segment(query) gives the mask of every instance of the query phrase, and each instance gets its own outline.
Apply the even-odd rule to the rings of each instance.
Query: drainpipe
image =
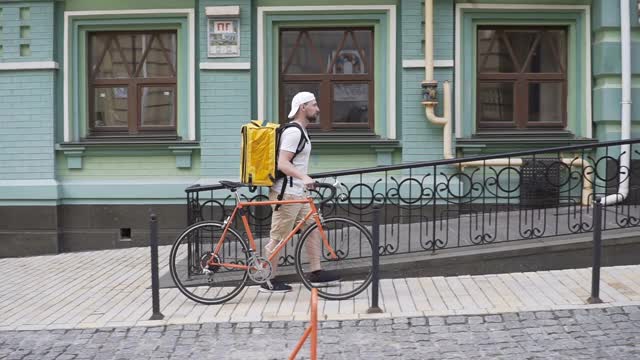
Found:
[[[445,81],[443,85],[444,95],[444,113],[442,118],[435,115],[435,106],[438,104],[437,99],[437,88],[438,82],[434,80],[433,46],[434,42],[433,23],[433,0],[425,0],[425,27],[424,31],[425,43],[425,80],[421,83],[423,95],[422,103],[425,107],[425,114],[427,119],[433,124],[443,126],[443,143],[444,149],[443,153],[444,159],[453,159],[452,146],[451,115],[451,95],[449,82]],[[577,158],[562,158],[561,161],[570,167],[579,167],[583,169],[583,187],[581,197],[582,205],[589,205],[589,200],[592,193],[592,176],[588,175],[584,169],[592,166],[587,160]],[[519,158],[503,158],[483,161],[470,161],[457,164],[462,169],[466,167],[499,166],[506,166],[521,167],[523,164],[523,159]]]
[[[621,76],[622,86],[621,117],[621,140],[630,140],[631,130],[631,57],[630,48],[631,44],[630,35],[630,23],[629,0],[620,0],[621,27],[621,52],[622,72]],[[606,196],[601,201],[604,206],[611,205],[624,201],[628,195],[629,191],[630,175],[630,145],[621,145],[621,150],[619,170],[619,187],[617,193]]]
[[[425,117],[433,124],[443,126],[443,135],[444,159],[450,159],[454,158],[452,151],[451,108],[451,94],[449,82],[445,81],[443,85],[444,95],[444,113],[442,118],[435,115],[435,107],[438,103],[437,98],[437,89],[438,83],[434,78],[433,47],[433,0],[425,0],[425,81],[422,82],[423,96],[422,103],[425,107]]]
[[[574,167],[578,168],[582,168],[583,186],[581,196],[581,204],[585,206],[590,205],[590,200],[593,189],[592,184],[592,175],[588,174],[585,169],[589,168],[593,169],[592,165],[586,160],[576,157],[574,158],[562,158],[558,160],[570,168]],[[498,159],[494,159],[474,161],[465,162],[458,164],[462,170],[465,167],[501,166],[514,167],[514,168],[523,166],[524,162],[522,158],[500,158]]]

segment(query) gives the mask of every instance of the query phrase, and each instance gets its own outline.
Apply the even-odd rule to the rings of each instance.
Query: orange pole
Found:
[[[317,314],[318,296],[318,292],[317,288],[312,288],[311,305],[311,360],[317,360],[317,329],[318,325]]]
[[[311,332],[311,327],[310,327],[306,329],[301,339],[300,339],[291,355],[290,354],[289,360],[294,360],[299,351],[303,345],[305,341]]]
[[[302,337],[297,344],[295,348],[291,354],[288,360],[294,360],[307,338],[311,335],[310,344],[311,360],[317,360],[317,331],[318,323],[317,316],[318,294],[316,288],[312,288],[311,297],[311,322],[310,326],[306,329]]]

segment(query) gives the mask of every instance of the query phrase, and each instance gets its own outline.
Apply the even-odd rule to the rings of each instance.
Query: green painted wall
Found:
[[[443,148],[442,144],[443,134],[442,127],[430,123],[425,117],[425,107],[421,104],[422,96],[421,82],[425,80],[425,72],[423,68],[407,68],[402,70],[402,75],[400,79],[401,95],[398,99],[398,105],[401,109],[402,149],[402,162],[409,162],[434,160],[443,158]],[[424,60],[424,5],[419,1],[403,1],[401,11],[402,33],[402,60]],[[436,35],[434,41],[434,60],[454,60],[454,0],[435,0],[434,5],[434,31]],[[434,77],[439,83],[439,99],[440,103],[436,111],[437,115],[442,115],[443,101],[443,81],[449,81],[452,89],[452,99],[454,90],[453,83],[454,76],[452,68],[435,68]]]
[[[442,143],[443,135],[443,130],[442,126],[432,124],[427,119],[425,115],[425,107],[421,104],[422,96],[422,92],[420,84],[424,79],[424,70],[418,69],[406,69],[403,73],[403,91],[402,108],[403,114],[402,119],[403,123],[402,142],[402,146],[403,162],[425,161],[443,159],[443,147]],[[448,80],[451,84],[452,93],[454,92],[453,81],[453,71],[450,69],[435,69],[434,74],[435,80],[439,81],[439,104],[435,114],[442,116],[442,108],[443,104],[442,93],[442,83]]]
[[[621,55],[620,32],[620,5],[618,1],[594,0],[592,18],[593,24],[593,110],[594,136],[603,141],[620,139],[621,103]],[[631,115],[632,127],[632,137],[640,137],[640,60],[640,27],[638,20],[637,1],[631,1],[630,20],[632,27],[631,39],[632,103],[632,111]]]
[[[52,70],[40,71],[16,71],[6,72],[0,71],[0,145],[1,149],[0,154],[0,180],[53,179],[54,175],[53,149],[54,145],[54,97],[53,93],[54,83],[54,75]]]
[[[190,169],[177,167],[175,154],[166,146],[145,146],[131,147],[123,143],[122,147],[106,149],[102,147],[88,146],[82,155],[82,169],[69,169],[67,159],[61,150],[56,156],[57,177],[60,184],[62,203],[84,202],[82,203],[103,202],[109,199],[130,199],[144,203],[154,199],[164,199],[164,201],[179,201],[184,198],[184,188],[196,182],[200,175],[200,157],[198,149],[192,152]],[[197,67],[198,59],[195,64],[188,64],[188,26],[186,15],[166,14],[151,18],[136,14],[136,19],[122,21],[121,16],[115,15],[99,15],[90,19],[84,18],[74,21],[73,31],[81,35],[88,30],[114,30],[164,28],[178,28],[178,74],[179,134],[186,135],[188,124],[188,98],[186,94],[188,87],[188,66]],[[104,11],[142,9],[185,9],[194,8],[195,1],[112,1],[81,1],[71,0],[64,3],[64,11]],[[71,86],[73,95],[70,109],[79,123],[73,128],[77,136],[83,136],[86,128],[85,119],[86,108],[85,83],[84,77],[80,75],[76,87]],[[83,45],[77,42],[72,45],[74,73],[83,75],[86,70],[86,52]],[[58,42],[63,43],[62,32],[58,32]],[[84,38],[72,36],[73,40]],[[62,142],[61,135],[58,142]]]
[[[292,0],[255,0],[256,6],[308,6],[331,5],[383,5],[396,4],[399,2],[395,0],[353,0],[346,2],[342,0],[324,0],[320,2],[314,2],[316,3],[308,2],[309,3]]]
[[[279,103],[278,71],[277,62],[279,47],[277,34],[280,28],[295,26],[312,26],[317,27],[330,26],[369,26],[374,28],[374,49],[375,63],[374,67],[375,91],[375,133],[383,138],[387,138],[389,130],[387,113],[388,103],[388,85],[387,72],[390,61],[389,43],[388,37],[389,31],[389,22],[387,15],[373,10],[363,10],[345,14],[331,9],[326,9],[319,13],[296,13],[268,14],[265,18],[265,72],[265,117],[269,120],[276,119],[279,115],[278,107]]]
[[[249,62],[251,55],[251,44],[252,32],[251,13],[252,9],[250,0],[243,0],[239,1],[229,0],[200,0],[199,4],[197,24],[198,28],[197,30],[199,39],[199,52],[201,61],[206,62]],[[240,57],[234,57],[208,58],[207,43],[207,30],[208,23],[205,8],[209,6],[227,6],[232,5],[240,6]]]
[[[177,168],[175,156],[167,149],[127,150],[103,153],[95,149],[88,149],[83,156],[83,169],[69,169],[64,155],[53,150],[57,133],[61,132],[61,71],[41,71],[0,72],[0,106],[6,110],[0,116],[4,128],[0,135],[0,145],[10,144],[11,150],[0,155],[1,179],[57,180],[62,182],[62,195],[67,202],[79,199],[134,198],[136,193],[121,187],[112,195],[100,189],[100,182],[143,184],[165,179],[168,184],[157,184],[153,187],[158,199],[179,198],[176,188],[200,179],[238,179],[239,127],[252,118],[252,110],[255,106],[255,80],[258,54],[254,51],[256,40],[255,14],[258,6],[345,5],[343,0],[326,0],[319,3],[302,3],[292,0],[143,0],[135,1],[68,0],[58,3],[51,1],[2,3],[1,62],[57,60],[62,67],[62,11],[194,8],[196,13],[197,118],[196,125],[200,149],[193,152],[191,169]],[[352,0],[348,5],[397,5],[397,11],[397,135],[402,145],[390,154],[393,163],[440,159],[442,155],[442,127],[428,123],[424,115],[420,84],[424,79],[424,70],[420,68],[402,68],[402,60],[422,60],[424,56],[423,0]],[[603,0],[542,0],[535,4],[591,5],[592,33],[593,105],[594,135],[603,140],[619,138],[620,99],[619,12],[617,1]],[[235,58],[207,58],[207,22],[205,6],[241,5],[241,55]],[[310,166],[311,172],[374,166],[380,161],[371,145],[336,144],[315,144]],[[532,0],[435,0],[434,6],[435,60],[454,60],[455,3],[532,4]],[[640,62],[633,61],[633,105],[634,135],[640,136],[640,88]],[[251,70],[199,70],[199,64],[207,62],[246,62],[251,64]],[[636,7],[632,0],[633,50],[634,59],[640,58],[640,29]],[[453,88],[454,68],[436,68],[435,77],[440,83],[440,104],[436,113],[442,113],[442,81],[449,80]],[[31,12],[28,19],[19,20],[19,8],[26,6],[39,10]],[[20,56],[20,44],[30,46],[30,55]],[[380,68],[378,76],[385,76],[385,68]],[[15,107],[19,101],[25,108]],[[379,101],[377,106],[387,106]]]
[[[199,165],[199,158],[198,153],[192,154],[192,169],[186,169],[176,168],[175,163],[175,156],[168,154],[153,154],[153,153],[137,155],[97,155],[89,151],[83,159],[83,169],[68,169],[66,162],[66,158],[61,154],[56,155],[56,165],[58,169],[58,178],[60,181],[79,180],[113,180],[117,179],[124,180],[130,180],[135,179],[140,180],[169,179],[196,178]]]
[[[53,16],[54,6],[53,2],[39,2],[35,3],[23,2],[2,2],[0,6],[1,11],[0,26],[0,45],[2,49],[0,53],[0,62],[49,61],[53,58],[53,40],[54,20]]]
[[[309,166],[310,173],[318,173],[328,171],[342,170],[375,166],[377,161],[376,157],[376,153],[369,148],[365,147],[358,149],[349,149],[349,151],[337,147],[330,151],[327,150],[311,151],[317,154],[311,156]]]
[[[195,5],[195,0],[137,0],[133,1],[127,0],[111,0],[107,1],[101,0],[65,0],[65,10],[68,11],[116,10],[131,9],[148,9],[187,8],[193,8]]]
[[[220,179],[239,180],[240,144],[240,127],[251,120],[251,70],[201,70],[199,74],[200,82],[199,87],[200,91],[198,100],[200,105],[200,113],[198,129],[201,148],[201,178]],[[251,18],[251,0],[243,0],[234,2],[224,1],[202,0],[200,4],[198,17],[200,45],[200,57],[202,62],[249,62],[251,58],[251,36],[253,29]],[[241,29],[240,38],[241,52],[239,58],[208,58],[207,51],[207,18],[205,12],[205,6],[223,6],[226,5],[240,5],[240,25]]]
[[[250,76],[248,71],[202,71],[200,77],[201,81],[200,88],[200,141],[202,154],[201,177],[209,177],[234,180],[239,179],[240,132],[241,125],[250,121],[250,106],[251,102],[250,89]]]
[[[54,149],[56,98],[55,94],[56,70],[0,70],[0,203],[4,203],[6,199],[35,200],[55,200],[57,196],[57,189],[55,185]],[[57,30],[54,26],[54,3],[50,1],[40,2],[0,2],[0,63],[31,62],[54,61],[54,42],[53,35]]]
[[[486,4],[523,4],[527,5],[534,4],[542,4],[557,5],[561,4],[564,5],[589,5],[593,0],[456,0],[456,3],[463,3]]]
[[[406,0],[401,2],[400,17],[402,60],[416,59],[424,60],[424,6],[423,1]],[[454,41],[455,25],[454,20],[454,0],[434,0],[434,59],[439,60],[453,60],[454,54]]]
[[[0,133],[0,143],[3,149],[0,153],[0,179],[6,180],[19,179],[52,179],[54,174],[53,158],[54,114],[54,88],[55,70],[44,70],[16,71],[0,71],[0,122],[2,129]],[[0,5],[1,12],[0,19],[2,30],[0,41],[2,48],[1,62],[53,61],[53,35],[54,31],[53,14],[54,8],[53,3],[5,3]],[[29,48],[28,55],[23,51],[27,44]]]
[[[534,9],[520,9],[509,11],[497,11],[490,9],[473,8],[475,9],[464,9],[461,21],[461,36],[462,50],[461,59],[463,59],[462,66],[459,70],[462,83],[471,85],[463,88],[461,92],[461,111],[459,115],[460,119],[461,133],[463,138],[471,138],[476,132],[475,118],[476,98],[476,68],[475,29],[478,25],[487,24],[519,25],[524,24],[547,25],[557,25],[566,26],[568,30],[567,58],[568,68],[567,129],[577,137],[585,137],[588,133],[588,125],[585,119],[588,114],[587,86],[585,75],[587,71],[587,38],[587,14],[584,8],[578,8],[536,13]],[[514,148],[518,147],[519,143],[513,142]],[[540,147],[546,146],[541,142]]]
[[[614,1],[610,0],[592,0],[592,30],[597,33],[597,32],[611,28],[620,31],[620,2],[617,0]],[[631,19],[631,25],[634,29],[640,27],[638,23],[637,8],[637,2],[633,0],[629,0]]]
[[[620,32],[604,30],[602,29],[595,31],[592,50],[593,64],[593,75],[595,80],[608,75],[621,75],[621,55]],[[632,55],[631,69],[633,74],[640,74],[640,62],[632,60],[640,58],[640,29],[634,29],[632,32],[631,57]]]

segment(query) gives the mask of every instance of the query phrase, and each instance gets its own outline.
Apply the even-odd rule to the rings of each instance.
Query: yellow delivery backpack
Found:
[[[294,156],[301,152],[306,144],[306,139],[299,124],[291,122],[283,126],[276,124],[260,120],[255,120],[242,126],[241,131],[241,182],[255,186],[272,186],[275,180],[286,176],[277,169],[277,159],[281,133],[287,128],[292,127],[296,127],[300,129],[301,133],[301,138]]]
[[[241,131],[242,136],[241,141],[241,182],[257,186],[271,186],[275,180],[276,176],[276,167],[277,139],[279,125],[258,120],[242,126]]]

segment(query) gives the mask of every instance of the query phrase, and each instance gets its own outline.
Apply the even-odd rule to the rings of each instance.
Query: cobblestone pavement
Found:
[[[248,286],[235,298],[223,304],[209,306],[195,303],[173,288],[160,288],[161,311],[166,317],[161,321],[148,321],[151,315],[150,260],[148,247],[121,249],[18,258],[0,258],[0,331],[29,331],[104,328],[111,327],[141,327],[222,322],[306,321],[309,315],[310,293],[302,284],[292,282],[293,291],[285,294],[265,294],[258,291],[258,286]],[[489,315],[501,313],[593,308],[584,302],[590,296],[592,272],[590,268],[477,275],[441,276],[380,279],[380,304],[386,318],[447,316],[477,314]],[[600,297],[607,307],[640,306],[640,264],[602,268]],[[369,318],[366,313],[371,303],[369,290],[353,298],[340,301],[318,301],[319,318],[332,321],[365,320]],[[162,246],[159,250],[160,274],[167,274],[170,246]],[[47,263],[47,270],[44,274],[34,263]],[[96,262],[110,264],[96,269]]]
[[[321,322],[319,333],[319,357],[325,359],[471,359],[640,359],[640,306],[511,313],[494,315],[396,318]],[[190,359],[195,358],[218,359],[286,359],[302,334],[307,323],[293,322],[211,323],[192,325],[171,325],[159,327],[146,327],[35,331],[0,331],[0,359]],[[305,345],[298,358],[309,358],[309,348]]]

